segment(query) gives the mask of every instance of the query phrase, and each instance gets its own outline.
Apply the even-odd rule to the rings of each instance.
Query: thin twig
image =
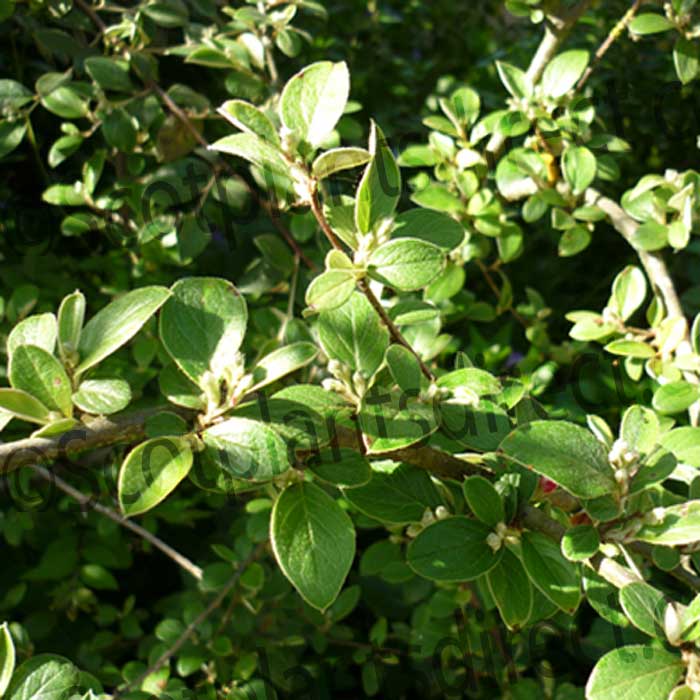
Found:
[[[538,83],[547,67],[572,29],[591,4],[592,0],[581,0],[566,13],[562,14],[555,13],[547,16],[545,33],[527,70],[527,76],[533,85]],[[487,147],[487,152],[495,161],[506,143],[507,137],[500,132],[491,138]]]
[[[642,0],[635,0],[633,4],[613,28],[596,52],[591,62],[575,87],[576,92],[580,91],[584,86],[600,62],[607,52],[615,42],[623,33],[638,11],[642,3]]]
[[[315,264],[308,259],[290,232],[282,224],[279,220],[279,216],[270,203],[262,198],[255,190],[242,180],[249,193],[265,211],[278,231],[283,237],[296,256],[311,270],[315,269]],[[147,81],[146,85],[156,92],[173,115],[179,119],[199,145],[206,149],[210,147],[209,143],[194,125],[189,117],[155,81]],[[223,160],[223,166],[230,174],[235,175],[235,171],[227,161]]]
[[[170,546],[154,534],[118,513],[94,500],[93,496],[83,493],[65,481],[54,472],[35,464],[32,469],[39,477],[52,484],[72,498],[83,508],[92,508],[97,512],[123,527],[133,532],[153,545],[196,579],[201,581],[202,575],[202,569]]]
[[[75,4],[84,12],[103,35],[107,31],[107,26],[90,4],[84,0],[75,0]]]
[[[360,291],[364,294],[387,328],[393,340],[407,349],[412,353],[418,362],[421,370],[425,377],[431,382],[435,380],[433,373],[404,337],[388,315],[381,303],[373,293],[366,279],[360,279],[357,285]],[[343,247],[331,227],[322,209],[318,196],[317,190],[314,190],[311,197],[311,209],[324,234],[333,247],[339,251],[343,251]]]
[[[264,542],[257,546],[243,562],[210,604],[189,624],[175,642],[143,673],[137,678],[129,683],[113,695],[113,700],[117,700],[134,687],[140,687],[144,680],[155,673],[169,661],[196,632],[206,619],[217,609],[221,606],[228,594],[232,591],[247,568],[262,552],[266,543]]]
[[[487,266],[480,260],[476,258],[476,263],[485,279],[487,284],[498,300],[500,301],[501,293]],[[520,314],[517,310],[513,309],[512,305],[509,305],[508,310],[511,314],[524,328],[528,328],[528,323]]]

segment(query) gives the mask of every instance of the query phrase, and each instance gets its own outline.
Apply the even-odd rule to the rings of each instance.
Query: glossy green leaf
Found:
[[[253,372],[254,385],[250,391],[254,391],[270,384],[306,366],[315,359],[319,351],[314,344],[306,342],[296,342],[278,349],[270,353],[258,361]]]
[[[590,432],[576,425],[561,421],[534,421],[515,430],[501,443],[500,450],[508,457],[520,464],[552,480],[574,495],[583,498],[594,498],[612,493],[616,488],[612,470],[608,462],[606,450]]]
[[[121,466],[118,481],[118,496],[121,509],[126,516],[133,516],[143,513],[153,508],[166,498],[189,473],[193,460],[193,454],[188,440],[174,436],[151,439],[139,445],[130,451]]]
[[[73,402],[81,411],[96,415],[109,415],[125,409],[131,401],[131,390],[129,384],[123,379],[96,379],[83,381],[72,398]]]
[[[433,523],[423,530],[409,545],[407,551],[407,564],[419,575],[428,579],[444,582],[455,582],[470,581],[478,578],[489,571],[499,563],[503,554],[502,550],[494,551],[486,541],[492,529],[482,523],[460,516],[456,516]]]
[[[75,354],[78,350],[84,320],[86,303],[84,295],[79,290],[63,298],[59,308],[57,324],[58,342],[58,348],[61,358],[65,362]]]
[[[3,623],[0,627],[0,697],[3,697],[5,692],[9,685],[15,668],[15,649],[13,640],[7,623]]]
[[[300,141],[307,142],[313,147],[318,147],[334,129],[344,110],[348,99],[350,84],[349,72],[345,63],[334,63],[323,61],[307,66],[289,80],[285,86],[280,99],[279,110],[283,126]]]
[[[331,149],[323,153],[316,158],[312,166],[312,174],[317,180],[321,180],[341,171],[356,168],[369,162],[371,158],[371,154],[366,149],[351,147]]]
[[[374,230],[381,222],[394,214],[401,192],[401,179],[400,172],[393,154],[381,129],[373,121],[371,129],[369,143],[369,149],[372,159],[367,166],[357,189],[355,209],[355,222],[359,233],[367,233]]]
[[[79,344],[79,350],[81,361],[76,370],[76,374],[81,374],[114,352],[132,338],[155,312],[163,305],[170,295],[169,290],[163,287],[151,286],[132,290],[107,305],[86,323],[82,331]]]
[[[413,353],[407,348],[397,344],[393,344],[387,349],[386,358],[386,363],[393,378],[402,391],[406,393],[407,398],[414,398],[419,396],[422,379],[422,371],[417,359]]]
[[[586,50],[575,49],[561,53],[549,62],[543,74],[541,83],[545,95],[556,99],[562,97],[572,89],[583,74],[589,61],[589,54]]]
[[[27,124],[21,121],[14,121],[0,120],[0,158],[4,157],[16,149],[22,141],[27,131]]]
[[[506,62],[497,61],[496,66],[501,81],[511,95],[516,98],[526,98],[531,96],[533,89],[532,82],[527,74],[522,70]]]
[[[647,287],[646,278],[639,267],[629,266],[617,275],[613,284],[612,295],[612,300],[614,303],[614,307],[622,321],[628,320],[632,315],[643,303],[647,293]]]
[[[33,396],[24,391],[16,389],[4,388],[0,388],[0,409],[11,414],[17,418],[42,425],[51,421],[49,409]]]
[[[593,153],[587,148],[583,146],[570,146],[564,153],[562,159],[562,170],[565,178],[575,195],[583,193],[592,183],[596,176],[596,159]]]
[[[505,521],[505,512],[502,498],[490,481],[478,474],[465,480],[463,484],[463,492],[470,509],[478,519],[493,528],[498,524]]]
[[[344,363],[367,377],[371,377],[382,364],[386,350],[389,344],[389,334],[369,302],[360,292],[353,292],[348,301],[339,308],[321,312],[319,319],[319,339],[326,354],[331,358]]]
[[[38,399],[44,406],[54,411],[59,411],[69,418],[72,413],[71,395],[72,391],[71,382],[64,368],[56,358],[41,347],[30,345],[23,345],[15,348],[10,366],[9,376],[12,387],[26,392]]]
[[[655,392],[652,400],[652,404],[655,410],[661,413],[673,415],[685,411],[693,404],[700,399],[700,388],[696,385],[682,380],[662,385]]]
[[[17,324],[10,333],[7,340],[7,353],[10,358],[18,346],[25,345],[33,345],[41,348],[52,354],[55,347],[57,335],[57,325],[56,318],[51,312],[29,316]]]
[[[100,56],[92,56],[85,60],[85,69],[92,79],[103,89],[124,92],[130,92],[133,86],[129,77],[129,70],[128,63],[122,60]]]
[[[461,244],[465,237],[465,230],[461,223],[450,216],[440,212],[416,208],[400,213],[396,218],[392,238],[410,238],[424,240],[446,250],[452,250]]]
[[[663,15],[654,13],[642,13],[635,17],[630,24],[630,30],[636,34],[645,35],[663,32],[673,28],[674,24]]]
[[[45,654],[39,654],[22,663],[16,670],[9,687],[2,700],[66,700],[78,692],[80,685],[80,672],[69,660],[57,655]]]
[[[216,278],[184,278],[173,285],[171,298],[166,302],[160,315],[159,333],[165,349],[185,375],[198,385],[202,383],[206,373],[210,372],[217,378],[221,378],[224,370],[235,358],[235,354],[244,339],[247,323],[247,307],[244,299],[230,282]]]
[[[275,174],[288,176],[290,172],[290,166],[285,160],[281,151],[275,146],[255,135],[250,133],[239,133],[219,139],[210,146],[211,149],[242,158],[260,168],[268,170]]]
[[[692,500],[684,503],[665,508],[659,523],[653,524],[645,524],[635,535],[636,539],[654,544],[673,546],[689,544],[700,540],[700,501]]]
[[[523,564],[531,581],[548,599],[562,610],[571,614],[576,610],[581,599],[580,576],[576,565],[564,558],[558,545],[543,534],[536,532],[525,532],[521,540]]]
[[[561,547],[562,553],[567,560],[574,562],[585,561],[596,554],[600,545],[600,538],[597,531],[593,526],[587,525],[581,525],[570,528],[566,531],[561,542]]]
[[[375,250],[371,255],[368,262],[370,275],[390,286],[401,291],[414,291],[429,285],[442,271],[445,265],[445,256],[443,250],[432,244],[418,239],[402,238],[389,241]]]
[[[355,531],[352,521],[333,499],[317,486],[311,483],[298,483],[286,488],[278,498],[274,505],[270,527],[271,540],[274,553],[281,570],[306,602],[324,612],[336,599],[351,567],[355,553]]]
[[[362,455],[348,448],[331,448],[320,451],[308,464],[313,474],[321,480],[339,487],[353,488],[368,483],[372,477],[372,471],[369,461]]]
[[[310,310],[317,311],[332,310],[344,305],[349,299],[356,287],[357,280],[355,275],[351,270],[341,269],[331,269],[315,277],[307,289],[305,300]]]
[[[596,665],[586,685],[586,700],[667,700],[669,694],[682,677],[684,669],[680,653],[667,651],[661,648],[637,645],[614,649],[603,656]]]
[[[632,624],[647,635],[663,640],[665,636],[664,629],[664,613],[668,603],[663,593],[645,582],[634,582],[623,587],[620,591],[620,603],[625,613]]]
[[[700,70],[700,54],[696,42],[681,36],[676,41],[673,53],[674,63],[677,75],[679,79],[684,85],[693,81],[697,76]]]
[[[237,478],[259,482],[269,480],[284,472],[290,467],[287,446],[273,429],[262,422],[245,418],[233,417],[206,429],[202,434],[208,458]]]
[[[533,589],[526,572],[518,556],[506,548],[499,563],[487,573],[487,579],[489,590],[496,604],[504,622],[509,629],[515,629],[523,627],[527,622],[533,608]]]
[[[280,139],[275,127],[267,115],[255,106],[242,100],[230,100],[223,103],[217,111],[235,126],[241,130],[253,135],[277,147],[280,147]]]
[[[612,354],[627,357],[646,359],[653,357],[656,353],[653,347],[640,341],[628,340],[614,340],[605,346],[605,350]]]

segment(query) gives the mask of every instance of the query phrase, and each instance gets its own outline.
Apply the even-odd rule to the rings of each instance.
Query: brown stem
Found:
[[[102,33],[106,32],[107,27],[103,20],[99,16],[93,7],[89,3],[84,0],[75,0],[75,4],[84,12],[98,29]]]
[[[203,570],[163,541],[154,534],[113,510],[95,501],[92,495],[85,494],[72,486],[56,474],[56,472],[34,464],[32,469],[42,479],[55,486],[73,499],[83,508],[92,508],[97,512],[123,527],[133,532],[153,545],[196,579],[201,580]]]
[[[580,91],[584,86],[600,62],[607,52],[624,31],[637,13],[642,3],[642,0],[636,0],[621,19],[613,28],[596,52],[591,62],[575,87],[576,92]]]
[[[424,376],[431,382],[435,380],[435,376],[404,337],[388,315],[381,303],[373,293],[366,279],[360,279],[357,285],[360,291],[364,294],[387,328],[394,342],[401,345],[410,351],[416,359]],[[342,251],[343,247],[331,227],[322,209],[318,196],[318,192],[315,188],[311,197],[311,209],[325,236],[336,250]]]

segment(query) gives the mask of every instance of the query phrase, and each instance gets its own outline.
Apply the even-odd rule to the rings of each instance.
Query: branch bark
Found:
[[[34,465],[32,469],[42,479],[54,485],[77,502],[83,508],[92,509],[123,527],[131,531],[154,546],[196,579],[202,580],[202,569],[176,550],[152,533],[144,528],[113,510],[97,502],[92,495],[87,495],[72,486],[61,478],[56,473],[38,465]]]
[[[526,73],[533,85],[537,84],[541,78],[547,66],[554,57],[562,44],[578,21],[592,3],[592,0],[581,0],[567,12],[550,13],[546,18],[545,33],[531,62]],[[500,153],[508,138],[501,134],[495,134],[491,139],[486,150],[495,157]]]

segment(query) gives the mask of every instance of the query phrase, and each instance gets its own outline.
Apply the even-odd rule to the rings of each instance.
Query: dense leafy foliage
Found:
[[[695,86],[700,74],[700,10],[694,0],[646,3],[534,0],[481,3],[282,0],[148,0],[118,4],[73,0],[0,0],[1,317],[4,382],[0,390],[0,534],[0,697],[9,700],[194,700],[324,697],[692,700],[700,697],[700,176],[696,170]]]

